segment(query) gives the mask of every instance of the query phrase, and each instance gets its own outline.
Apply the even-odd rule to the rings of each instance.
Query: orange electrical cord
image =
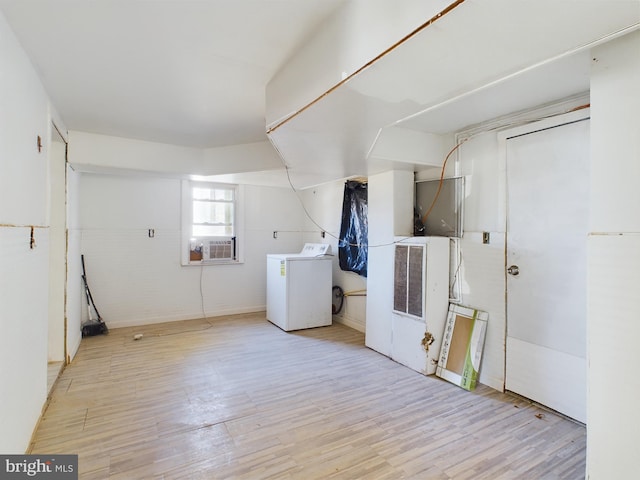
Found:
[[[321,95],[267,129],[266,134],[269,135],[294,118],[312,106],[376,62],[405,42],[449,13],[466,0],[455,0],[445,8],[388,48],[330,88]]]
[[[422,223],[425,224],[426,220],[433,209],[441,191],[444,179],[445,171],[447,163],[450,157],[467,139],[461,141],[450,150],[445,159],[441,170],[441,174],[439,184],[434,199],[431,204],[429,208],[425,214],[421,219]]]

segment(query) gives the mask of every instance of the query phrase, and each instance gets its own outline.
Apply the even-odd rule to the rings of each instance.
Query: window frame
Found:
[[[181,250],[180,257],[182,266],[202,266],[221,265],[240,264],[244,263],[244,189],[242,185],[198,180],[182,180],[181,205],[182,214],[181,223]],[[233,233],[231,237],[235,238],[235,258],[228,260],[190,260],[190,247],[192,239],[203,239],[228,238],[228,235],[200,236],[192,237],[193,225],[193,205],[194,201],[193,192],[194,187],[226,189],[234,190],[232,229]]]

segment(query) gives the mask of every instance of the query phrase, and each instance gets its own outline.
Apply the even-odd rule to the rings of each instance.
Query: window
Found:
[[[241,190],[239,186],[233,185],[188,181],[184,181],[182,196],[182,265],[233,263],[238,263],[242,260],[239,255],[241,251],[238,244],[240,225],[240,200]]]

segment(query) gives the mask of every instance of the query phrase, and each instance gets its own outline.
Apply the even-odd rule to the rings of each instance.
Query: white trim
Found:
[[[590,118],[590,108],[584,108],[582,109],[545,118],[535,122],[511,128],[498,132],[498,141],[503,142],[510,138],[535,132],[583,120]]]
[[[564,99],[564,100],[542,105],[535,108],[515,112],[486,121],[469,127],[456,133],[455,138],[456,144],[463,140],[469,139],[477,135],[491,131],[495,131],[499,132],[508,129],[515,128],[519,126],[529,125],[541,120],[552,118],[569,113],[573,113],[573,110],[579,107],[590,103],[590,96],[588,92],[584,92]]]
[[[137,316],[132,318],[125,318],[118,321],[109,321],[109,328],[112,329],[127,327],[136,327],[168,322],[196,320],[205,318],[202,314],[187,313],[179,315],[162,315],[146,318],[141,318]],[[266,305],[252,305],[252,306],[217,309],[212,311],[206,310],[206,317],[208,319],[214,319],[217,317],[224,317],[232,315],[246,314],[264,312],[266,309]]]

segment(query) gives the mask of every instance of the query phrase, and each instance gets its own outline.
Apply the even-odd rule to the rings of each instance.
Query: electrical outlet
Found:
[[[482,237],[482,243],[485,244],[489,244],[490,242],[490,232],[483,232]]]

